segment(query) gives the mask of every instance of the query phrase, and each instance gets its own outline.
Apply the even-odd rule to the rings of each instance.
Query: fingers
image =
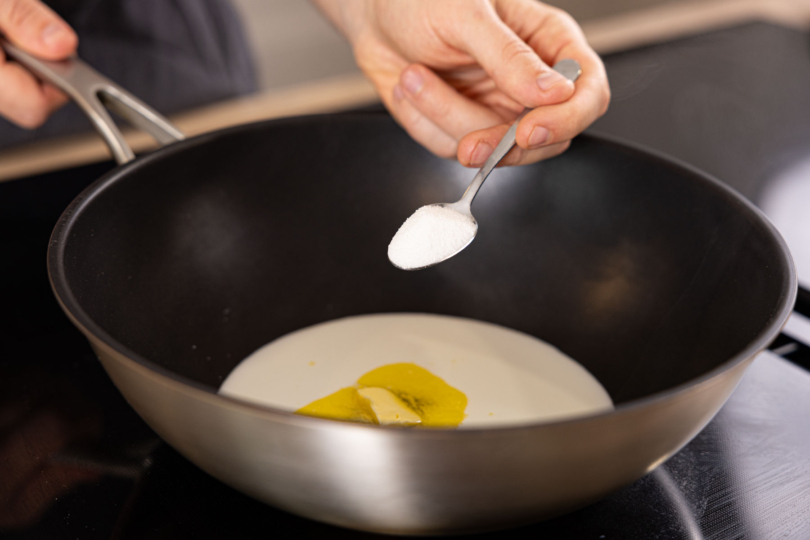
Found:
[[[456,157],[464,166],[481,167],[510,126],[491,109],[460,94],[429,69],[420,65],[410,65],[403,71],[399,81],[392,90],[392,99],[387,103],[393,115],[413,138],[436,154],[445,157]],[[502,160],[501,165],[514,165],[530,163],[557,156],[568,148],[570,139],[590,124],[600,112],[593,109],[589,94],[598,92],[582,91],[579,98],[565,103],[543,107],[535,110],[560,109],[556,114],[546,114],[528,128],[532,130],[527,136],[533,142],[520,144]],[[518,129],[525,129],[525,117]],[[598,76],[593,78],[598,89]],[[548,124],[552,128],[546,128],[541,124]],[[556,130],[553,136],[550,129]]]
[[[494,127],[470,133],[459,141],[457,156],[458,161],[464,166],[473,167],[481,167],[505,134],[510,126],[505,123]],[[529,150],[516,146],[504,157],[499,166],[528,164],[557,156],[565,151],[571,145],[569,140]]]
[[[575,86],[575,92],[568,101],[535,109],[522,120],[516,133],[517,144],[524,149],[535,149],[569,140],[581,132],[606,111],[610,100],[609,86],[603,64],[596,53],[592,50],[577,23],[566,12],[532,1],[508,1],[500,0],[496,2],[496,10],[503,20],[543,58],[552,64],[566,58],[577,60],[583,71]]]
[[[550,65],[563,58],[560,54],[561,50],[573,41],[579,41],[585,43],[586,39],[581,29],[574,19],[564,11],[533,0],[495,0],[494,6],[497,13],[508,27],[512,30],[538,54],[543,61]]]
[[[494,7],[488,2],[472,4],[462,12],[468,17],[459,28],[461,43],[458,44],[478,62],[506,95],[528,108],[564,102],[574,93],[574,86],[570,81],[550,68],[540,57],[535,50],[516,34],[497,14]]]
[[[443,80],[431,70],[419,64],[414,64],[405,69],[400,77],[400,87],[409,101],[417,110],[450,136],[458,140],[469,132],[502,123],[503,119],[493,110],[462,95]]]
[[[607,110],[610,97],[609,88],[602,64],[596,58],[583,63],[583,73],[577,82],[575,95],[566,102],[537,108],[528,113],[521,121],[516,132],[516,142],[521,151],[513,149],[500,164],[505,165],[525,164],[556,156],[564,150],[571,139],[583,131]],[[509,125],[500,125],[489,129],[471,133],[460,140],[457,156],[461,164],[479,168],[489,156],[502,136],[506,133]],[[578,56],[584,59],[583,53]]]
[[[606,112],[610,99],[609,87],[603,65],[591,50],[581,50],[579,46],[571,45],[568,51],[563,53],[578,58],[582,66],[582,74],[576,84],[576,91],[573,97],[564,103],[535,109],[524,117],[518,127],[516,135],[517,144],[524,149],[535,149],[569,140],[580,133]]]
[[[9,40],[32,54],[45,59],[56,60],[64,58],[75,52],[78,40],[74,31],[53,11],[38,0],[1,0],[0,5],[0,33],[4,34]],[[36,78],[21,66],[9,60],[0,49],[0,115],[22,127],[32,129],[41,125],[51,113],[65,103],[67,99],[65,95],[52,86],[40,83]]]
[[[402,28],[402,11],[413,3],[397,4],[388,33],[381,37],[370,32],[354,41],[355,54],[359,65],[375,85],[383,101],[396,119],[416,140],[439,156],[456,156],[463,165],[480,166],[489,156],[508,127],[506,123],[526,107],[534,109],[518,126],[517,147],[503,160],[504,164],[528,163],[556,155],[568,148],[568,141],[605,111],[609,100],[607,81],[601,61],[589,47],[577,24],[562,12],[532,0],[458,0],[456,4],[464,9],[434,9],[422,14],[429,20],[427,37],[417,35],[422,19],[416,20],[403,35],[396,32]],[[576,86],[548,66],[563,58],[573,58],[581,63],[583,74]],[[438,75],[426,65],[442,70]],[[379,3],[378,8],[393,4]]]
[[[411,103],[401,85],[397,83],[392,90],[392,98],[388,103],[389,110],[402,127],[418,142],[435,154],[441,157],[450,158],[455,156],[457,147],[457,140],[442,129],[429,119],[415,106]]]
[[[387,44],[375,38],[368,38],[354,43],[354,51],[357,64],[375,87],[377,94],[393,117],[408,133],[415,140],[440,157],[451,157],[456,154],[457,141],[428,119],[409,101],[400,83],[401,76],[408,66],[408,62],[397,52],[389,48]]]
[[[12,42],[34,55],[49,60],[58,60],[66,57],[75,51],[78,41],[76,34],[65,21],[39,0],[2,0],[0,4],[0,31]]]
[[[67,99],[60,91],[48,85],[43,85],[30,73],[18,64],[8,61],[0,50],[0,114],[11,121],[24,128],[32,129],[41,125],[53,111],[60,107]]]
[[[503,160],[501,164],[522,164],[557,155],[567,147],[567,142],[585,129],[606,111],[610,100],[610,91],[604,67],[598,56],[590,47],[576,22],[564,12],[533,1],[528,2],[518,1],[496,1],[495,6],[499,15],[539,56],[551,64],[566,58],[576,59],[581,65],[582,73],[575,85],[573,95],[566,101],[537,107],[522,119],[516,132],[516,141],[521,150],[514,150]],[[477,167],[489,156],[493,140],[497,142],[508,126],[499,126],[490,130],[470,134],[459,142],[458,158],[461,163]]]

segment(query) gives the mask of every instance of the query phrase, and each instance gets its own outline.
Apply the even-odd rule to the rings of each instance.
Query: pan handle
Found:
[[[162,115],[96,71],[76,56],[60,61],[46,61],[34,57],[0,37],[0,47],[6,51],[7,55],[25,67],[41,79],[59,88],[73,99],[85,113],[104,140],[118,164],[124,164],[134,159],[135,155],[125,140],[121,132],[108,113],[107,107],[135,126],[149,133],[160,143],[166,144],[185,139],[183,133]]]

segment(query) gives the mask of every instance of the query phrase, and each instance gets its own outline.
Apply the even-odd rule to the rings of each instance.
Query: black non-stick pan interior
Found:
[[[53,238],[64,243],[51,253],[50,264],[56,290],[68,294],[70,310],[81,307],[80,319],[91,320],[113,339],[140,356],[199,383],[216,388],[238,362],[260,346],[291,331],[338,317],[379,312],[428,312],[466,317],[499,324],[538,336],[578,360],[600,380],[618,404],[692,380],[725,362],[754,341],[784,304],[790,273],[789,255],[751,206],[700,173],[626,146],[587,136],[579,137],[565,155],[543,163],[493,172],[472,207],[480,228],[473,245],[456,257],[429,270],[405,273],[387,261],[386,246],[401,223],[421,204],[457,200],[474,171],[433,156],[414,142],[389,119],[370,116],[335,116],[285,120],[242,127],[172,146],[113,173],[90,188],[68,211]]]

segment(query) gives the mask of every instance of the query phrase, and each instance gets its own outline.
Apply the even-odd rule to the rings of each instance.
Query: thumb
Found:
[[[75,52],[78,41],[78,37],[69,25],[47,6],[38,0],[1,0],[0,5],[0,30],[9,40],[32,54],[47,60],[60,60]]]
[[[487,2],[479,7],[484,13],[475,13],[474,9],[465,10],[465,14],[470,16],[466,24],[460,26],[461,34],[462,48],[474,58],[489,75],[501,91],[525,107],[531,108],[564,102],[574,94],[574,85],[564,77],[549,67],[531,47],[525,42],[502,20],[492,6]]]

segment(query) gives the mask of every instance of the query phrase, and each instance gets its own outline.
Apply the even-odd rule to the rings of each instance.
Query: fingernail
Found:
[[[393,91],[393,96],[396,101],[400,101],[403,97],[403,93],[402,89],[399,84],[398,84],[394,86]]]
[[[568,82],[569,80],[554,70],[551,70],[544,73],[537,78],[537,83],[541,90],[548,91],[561,84]]]
[[[541,145],[548,141],[550,133],[549,130],[543,127],[539,126],[535,126],[530,134],[528,141],[529,146],[533,147]]]
[[[409,69],[404,72],[402,76],[402,83],[406,91],[413,95],[417,94],[422,89],[424,82],[422,76],[417,71]]]
[[[491,155],[493,151],[493,147],[487,143],[483,141],[479,141],[474,150],[471,157],[470,165],[474,167],[481,167]]]
[[[59,41],[65,37],[67,33],[63,25],[57,23],[53,23],[45,27],[41,34],[41,39],[46,45],[51,46],[56,45]]]

